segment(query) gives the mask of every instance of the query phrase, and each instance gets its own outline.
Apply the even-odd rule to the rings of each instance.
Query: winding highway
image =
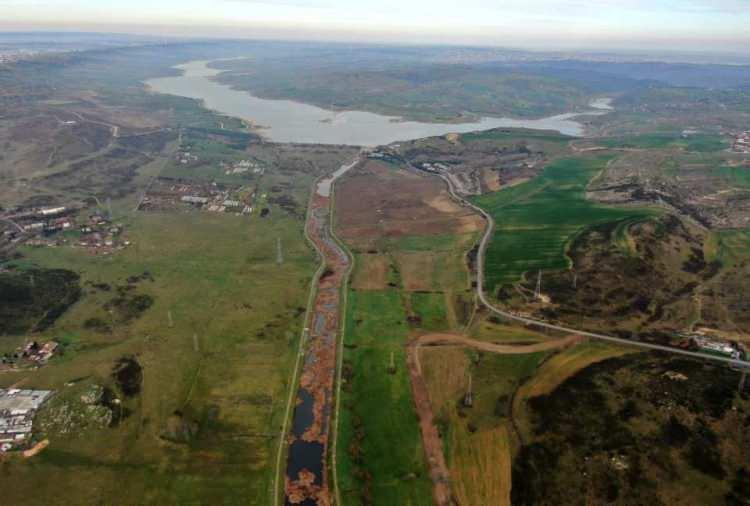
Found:
[[[495,220],[488,212],[472,203],[457,193],[450,178],[441,173],[427,172],[441,178],[446,184],[451,197],[461,204],[478,212],[485,220],[487,224],[478,249],[476,261],[476,289],[477,297],[488,310],[506,319],[538,327],[582,336],[626,346],[633,346],[655,351],[659,351],[723,363],[743,368],[750,368],[750,362],[741,360],[712,355],[656,344],[615,337],[581,330],[554,324],[531,318],[523,317],[496,307],[487,299],[484,289],[484,267],[486,250],[495,229]],[[423,171],[409,164],[412,169],[422,172]]]

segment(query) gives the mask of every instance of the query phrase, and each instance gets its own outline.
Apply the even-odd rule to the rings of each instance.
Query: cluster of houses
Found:
[[[684,347],[686,346],[695,351],[730,358],[737,360],[744,360],[746,355],[745,350],[737,343],[719,339],[700,332],[689,332],[687,333],[680,333],[678,336],[683,339]]]
[[[5,452],[26,446],[31,438],[34,416],[43,403],[51,397],[54,392],[46,390],[24,390],[12,389],[0,389],[0,451]]]
[[[32,365],[38,367],[46,364],[55,354],[59,349],[59,343],[53,340],[43,343],[44,344],[32,340],[16,350],[14,353],[6,353],[0,357],[0,371],[2,368],[11,369]]]
[[[228,195],[210,197],[188,195],[180,197],[182,202],[189,204],[210,212],[231,212],[248,215],[252,213],[253,207],[241,201],[228,198]]]
[[[116,249],[121,249],[130,245],[130,241],[123,240],[122,236],[123,230],[123,226],[118,224],[114,224],[107,218],[99,214],[94,214],[89,216],[88,220],[80,228],[80,236],[78,245],[85,248],[90,252],[94,254],[108,254],[112,252]]]
[[[75,225],[72,216],[77,211],[63,206],[35,208],[5,212],[1,217],[5,226],[2,232],[2,238],[4,242],[13,243],[26,242],[31,238],[47,238],[61,232],[73,229]],[[45,243],[43,239],[36,242]]]
[[[254,211],[250,202],[256,194],[244,197],[240,196],[240,188],[229,185],[220,185],[215,182],[211,183],[188,182],[166,178],[160,178],[153,183],[139,206],[139,210],[146,211],[167,211],[177,209],[180,204],[187,205],[207,212],[230,213],[249,215]]]
[[[199,159],[199,157],[189,151],[180,151],[175,155],[177,163],[184,165],[188,165],[197,162]]]
[[[40,364],[45,364],[55,353],[59,347],[59,342],[52,340],[40,345],[37,341],[32,341],[26,344],[23,349],[23,356],[28,360]]]
[[[233,175],[247,173],[251,171],[255,174],[262,175],[266,169],[257,163],[250,160],[242,160],[235,163],[228,167],[224,171],[226,175]]]
[[[75,211],[64,206],[58,206],[56,207],[50,207],[34,209],[21,213],[11,217],[19,226],[25,232],[30,233],[49,234],[70,229],[74,226],[73,221],[69,215]]]
[[[386,148],[378,148],[368,153],[368,158],[371,159],[383,161],[387,163],[400,163],[404,160],[398,155],[391,151]],[[395,144],[393,147],[397,147]]]
[[[83,219],[79,215],[79,209],[71,207],[60,206],[56,207],[35,208],[8,212],[2,215],[3,221],[2,239],[9,243],[21,243],[31,246],[60,246],[66,244],[84,247],[92,254],[108,254],[129,245],[129,241],[123,241],[121,235],[124,228],[120,225],[112,224],[109,219],[99,213],[95,213]],[[59,235],[64,232],[74,232],[73,235]]]
[[[750,131],[745,131],[736,135],[732,147],[733,151],[746,154],[750,154]]]
[[[15,50],[11,51],[0,51],[0,65],[5,64],[10,64],[25,60],[30,58],[38,54],[38,51],[28,50]]]
[[[425,171],[434,173],[447,172],[449,171],[449,167],[442,163],[423,162],[425,163],[421,163],[415,164],[418,168]]]

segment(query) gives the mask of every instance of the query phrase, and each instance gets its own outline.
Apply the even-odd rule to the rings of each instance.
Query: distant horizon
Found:
[[[536,53],[570,53],[586,55],[605,55],[646,58],[671,57],[735,57],[745,64],[750,64],[750,41],[737,47],[724,45],[713,47],[701,43],[700,48],[687,46],[676,41],[670,46],[665,46],[662,41],[627,41],[603,43],[591,41],[587,43],[544,41],[517,41],[508,39],[503,42],[470,37],[447,39],[430,35],[404,32],[396,36],[374,32],[361,33],[326,30],[314,31],[271,29],[264,27],[212,27],[99,25],[95,26],[9,26],[0,20],[0,34],[23,34],[32,35],[55,34],[73,34],[109,36],[138,39],[165,39],[170,42],[248,41],[334,43],[377,46],[452,47],[481,48]]]
[[[463,45],[553,51],[673,51],[750,55],[750,2],[746,0],[507,0],[500,5],[490,0],[464,0],[459,7],[450,0],[218,0],[209,4],[195,0],[137,0],[103,3],[92,0],[47,0],[30,3],[24,0],[0,0],[5,17],[0,22],[0,31],[62,31],[116,33],[170,37],[233,39],[274,39],[369,43],[435,45]]]

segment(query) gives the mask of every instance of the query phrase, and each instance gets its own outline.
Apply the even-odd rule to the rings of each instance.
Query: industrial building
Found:
[[[42,390],[0,389],[0,450],[7,451],[19,446],[23,445],[29,441],[31,435],[34,415],[39,408],[53,393],[52,391]]]

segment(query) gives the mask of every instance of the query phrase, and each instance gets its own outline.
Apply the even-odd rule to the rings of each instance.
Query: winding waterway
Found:
[[[496,128],[522,128],[555,130],[568,135],[583,136],[583,126],[574,119],[582,113],[568,113],[540,119],[522,119],[486,117],[477,122],[453,124],[404,121],[399,118],[360,111],[333,112],[318,107],[289,100],[269,100],[256,97],[245,91],[237,90],[211,79],[223,71],[208,67],[209,61],[194,61],[175,67],[183,72],[180,76],[157,78],[146,81],[146,85],[155,92],[202,100],[205,106],[220,113],[241,118],[263,128],[262,135],[270,141],[285,142],[374,146],[450,133],[459,133]],[[600,111],[585,114],[602,114],[609,104],[601,99],[592,103],[592,107]]]

